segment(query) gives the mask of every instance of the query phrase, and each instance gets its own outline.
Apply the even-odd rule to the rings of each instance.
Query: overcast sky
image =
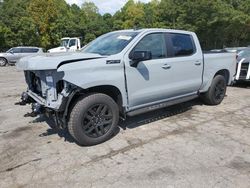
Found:
[[[113,14],[123,6],[128,0],[87,0],[88,1],[94,2],[97,7],[98,7],[101,14],[108,13],[109,13]],[[86,1],[86,0],[66,0],[69,4],[73,4],[74,3],[80,6],[81,6],[82,3]],[[144,2],[148,2],[151,0],[140,0],[138,1]]]

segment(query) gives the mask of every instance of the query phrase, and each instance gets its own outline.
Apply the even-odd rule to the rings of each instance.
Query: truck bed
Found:
[[[230,84],[234,81],[234,77],[236,73],[236,53],[226,52],[205,52],[207,53],[203,53],[204,62],[204,66],[203,71],[204,69],[203,76],[203,83],[201,88],[201,92],[207,90],[211,84],[211,77],[216,74],[218,70],[228,70],[228,79],[227,81],[228,85],[232,85]]]

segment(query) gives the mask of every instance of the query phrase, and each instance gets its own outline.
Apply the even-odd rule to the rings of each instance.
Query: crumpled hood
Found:
[[[49,54],[51,53],[40,54],[35,56],[22,58],[17,62],[16,66],[18,70],[51,70],[56,69],[60,66],[66,63],[69,63],[93,59],[98,59],[103,57],[103,56],[96,54],[88,53],[76,52],[74,53],[57,53]]]

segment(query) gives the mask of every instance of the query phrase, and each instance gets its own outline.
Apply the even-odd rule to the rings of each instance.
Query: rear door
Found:
[[[202,53],[200,48],[196,47],[195,40],[191,34],[173,33],[167,33],[166,36],[168,54],[168,58],[165,62],[171,67],[168,74],[171,75],[169,86],[169,93],[168,97],[172,97],[182,95],[188,95],[193,93],[197,93],[197,92],[201,86],[202,82],[203,62],[203,58]],[[199,41],[196,37],[196,43]]]
[[[39,51],[39,49],[37,48],[22,48],[21,52],[22,50],[21,57],[23,57],[33,55]]]

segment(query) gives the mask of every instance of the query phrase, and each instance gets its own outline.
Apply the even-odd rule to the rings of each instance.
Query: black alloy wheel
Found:
[[[201,99],[203,100],[205,104],[212,105],[216,105],[220,104],[223,100],[225,96],[227,87],[227,83],[225,77],[221,75],[216,75],[213,79],[213,80],[209,89],[207,92],[200,95]]]
[[[104,142],[110,139],[114,134],[118,126],[119,116],[119,109],[117,103],[109,96],[105,94],[99,93],[90,93],[78,99],[72,107],[70,114],[68,125],[68,130],[71,135],[79,145],[89,146],[99,144]]]
[[[86,135],[90,137],[97,138],[106,134],[111,127],[113,122],[113,115],[111,110],[109,106],[105,104],[98,104],[90,107],[85,114],[84,114],[82,123],[82,127]]]

